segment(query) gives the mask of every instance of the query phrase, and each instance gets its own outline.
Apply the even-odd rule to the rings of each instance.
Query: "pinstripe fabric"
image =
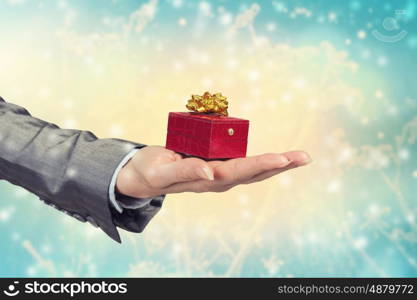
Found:
[[[139,209],[124,209],[120,215],[109,203],[108,190],[113,173],[122,159],[133,149],[144,145],[117,139],[99,139],[91,132],[85,131],[61,129],[55,125],[32,117],[27,110],[19,106],[5,102],[0,96],[0,179],[6,180],[13,184],[18,185],[35,194],[47,203],[81,220],[94,220],[103,231],[116,241],[121,242],[116,226],[135,232],[141,232],[148,222],[160,209],[164,196],[149,199]]]

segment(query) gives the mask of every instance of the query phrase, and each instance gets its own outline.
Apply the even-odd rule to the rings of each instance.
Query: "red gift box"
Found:
[[[242,119],[215,114],[209,114],[190,112],[169,112],[168,129],[166,143],[166,148],[184,154],[209,159],[219,159],[245,157],[246,155],[249,121]]]

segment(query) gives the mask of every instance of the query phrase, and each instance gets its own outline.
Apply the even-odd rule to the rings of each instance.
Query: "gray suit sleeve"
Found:
[[[116,226],[132,232],[142,232],[149,221],[161,208],[164,196],[143,200],[143,205],[135,209],[124,209],[122,213],[117,212],[109,203],[109,185],[114,172],[120,162],[132,149],[144,147],[144,145],[119,139],[99,139],[92,133],[88,131],[61,129],[57,126],[31,116],[27,110],[19,106],[5,102],[0,96],[0,180],[6,180],[13,184],[18,185],[35,194],[46,203],[72,216],[81,221],[88,221],[94,225],[99,227],[114,240],[121,242]],[[134,198],[118,195],[118,201],[133,201]]]

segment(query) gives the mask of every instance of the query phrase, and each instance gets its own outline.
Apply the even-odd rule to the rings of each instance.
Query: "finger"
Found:
[[[289,170],[292,169],[309,164],[312,161],[310,157],[307,153],[300,151],[291,151],[293,152],[288,152],[283,154],[289,159],[293,159],[289,165],[283,168],[280,168],[262,173],[255,176],[249,180],[245,182],[244,183],[244,184],[248,184],[256,182],[262,181],[276,175]]]
[[[310,163],[312,160],[308,153],[307,153],[303,151],[289,151],[291,152],[286,152],[281,155],[284,155],[289,161],[293,162],[291,164],[296,166],[294,167],[297,167],[302,166]]]
[[[177,183],[167,187],[163,191],[164,194],[176,193],[189,192],[195,192],[216,191],[218,192],[225,191],[239,184],[249,184],[264,180],[281,173],[286,171],[298,167],[294,164],[291,164],[286,167],[275,169],[261,173],[245,181],[226,184],[222,181],[216,180],[208,182],[205,180],[198,180],[186,182]]]
[[[239,183],[239,182],[248,180],[256,175],[267,171],[285,167],[291,162],[285,155],[274,153],[265,154],[251,157],[235,159],[230,160],[218,165],[215,169],[215,175],[216,179],[223,180],[227,184]]]
[[[269,178],[284,172],[295,168],[298,167],[294,164],[292,163],[286,167],[276,169],[261,173],[248,180],[242,183],[245,184],[249,184],[265,180]]]
[[[228,181],[226,182],[220,178],[218,170],[221,166],[222,169],[226,163],[230,164],[232,160],[226,162],[222,161],[212,161],[208,163],[215,169],[215,181],[199,180],[178,183],[168,186],[164,189],[164,193],[198,192],[211,191],[219,191],[226,190],[240,183],[244,183],[245,184],[263,180],[283,172],[306,164],[312,160],[306,153],[298,151],[293,151],[282,154],[284,156],[295,160],[286,162],[285,160],[277,163],[273,158],[272,160],[269,154],[260,155],[258,159],[255,164],[252,164],[254,158],[254,157],[239,159],[247,162],[251,163],[248,168],[252,166],[265,171],[258,172],[254,176],[246,178],[246,180],[239,182],[236,180]],[[283,166],[283,167],[269,169],[274,165]],[[267,163],[264,162],[265,159],[269,159]]]
[[[194,181],[200,179],[209,180],[213,180],[213,171],[211,167],[204,161],[200,159],[194,158],[188,158],[184,159],[178,160],[177,161],[165,164],[159,166],[154,168],[155,175],[152,179],[157,183],[156,186],[159,187],[164,187],[169,186],[173,184],[181,182]]]
[[[199,180],[187,182],[177,183],[170,186],[166,188],[163,192],[165,194],[175,193],[190,192],[196,192],[215,191],[219,192],[227,190],[239,184],[249,184],[264,180],[281,173],[297,167],[293,164],[290,164],[289,166],[268,171],[261,173],[257,175],[252,178],[242,182],[230,184],[225,184],[222,182],[217,180],[209,182],[205,180]]]
[[[201,192],[208,191],[208,190],[207,186],[206,188],[207,182],[214,182],[202,179],[198,179],[198,180],[183,182],[178,182],[165,187],[161,189],[161,194],[170,194],[188,192]]]

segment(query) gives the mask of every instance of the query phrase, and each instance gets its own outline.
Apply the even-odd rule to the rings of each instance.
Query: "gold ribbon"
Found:
[[[198,95],[192,95],[191,98],[186,105],[187,109],[200,113],[215,113],[223,115],[228,117],[228,103],[227,98],[222,95],[221,93],[211,94],[209,92],[205,92],[202,96]]]

